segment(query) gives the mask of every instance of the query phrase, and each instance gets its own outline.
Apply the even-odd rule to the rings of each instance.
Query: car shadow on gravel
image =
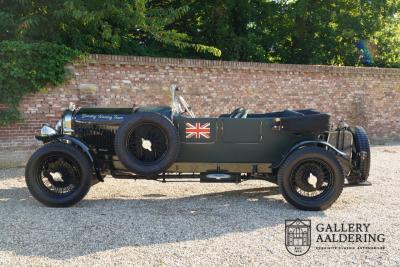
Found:
[[[98,252],[127,247],[139,247],[162,244],[198,240],[206,240],[230,234],[253,231],[278,226],[283,236],[284,232],[284,223],[286,219],[305,218],[312,216],[325,216],[324,212],[308,212],[297,210],[278,197],[279,189],[275,186],[270,187],[259,187],[196,195],[179,198],[167,198],[162,194],[144,195],[139,199],[120,197],[105,199],[85,199],[72,208],[46,208],[33,199],[26,188],[18,188],[0,189],[0,224],[2,231],[0,235],[0,251],[10,251],[21,256],[40,256],[55,259],[69,259]]]

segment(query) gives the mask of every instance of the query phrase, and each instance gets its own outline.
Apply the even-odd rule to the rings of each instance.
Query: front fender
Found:
[[[94,154],[92,150],[84,143],[78,139],[74,137],[68,135],[64,135],[57,138],[57,139],[59,142],[70,143],[74,145],[79,147],[88,157],[90,161],[94,164],[95,162]]]
[[[73,145],[79,148],[88,158],[95,172],[96,176],[96,177],[99,181],[103,181],[103,179],[100,172],[100,169],[97,163],[96,159],[95,154],[85,143],[78,139],[74,137],[67,135],[55,135],[53,136],[45,136],[47,137],[36,136],[37,139],[45,143],[52,142],[59,142],[68,144]]]

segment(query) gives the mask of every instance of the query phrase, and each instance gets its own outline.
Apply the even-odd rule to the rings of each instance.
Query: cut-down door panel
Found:
[[[262,121],[258,119],[251,119],[225,118],[221,120],[222,126],[222,141],[225,143],[257,143],[261,142],[262,136]]]

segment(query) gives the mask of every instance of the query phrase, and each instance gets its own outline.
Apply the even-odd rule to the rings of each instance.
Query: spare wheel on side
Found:
[[[135,114],[125,119],[117,131],[115,139],[115,150],[117,155],[122,163],[129,171],[142,175],[155,175],[164,171],[174,163],[179,153],[179,138],[177,129],[169,119],[157,113],[144,112]]]
[[[356,126],[350,130],[352,131],[354,143],[353,146],[353,164],[354,168],[350,175],[347,179],[350,184],[355,184],[367,181],[368,177],[369,177],[371,156],[369,140],[368,136],[364,128],[360,126]]]

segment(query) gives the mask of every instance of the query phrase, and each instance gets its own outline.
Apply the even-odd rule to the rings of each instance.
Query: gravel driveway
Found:
[[[33,199],[26,188],[22,169],[0,170],[0,266],[33,265],[108,265],[173,266],[249,265],[253,266],[277,264],[285,266],[324,264],[328,266],[369,265],[400,266],[400,146],[373,147],[371,178],[372,186],[345,188],[340,198],[329,210],[322,212],[306,212],[297,210],[285,202],[274,184],[260,181],[245,182],[238,184],[163,183],[152,181],[108,180],[93,187],[86,198],[74,207],[61,209],[46,208]],[[357,246],[350,243],[336,244],[330,243],[323,246],[337,246],[336,249],[317,249],[315,227],[318,223],[370,223],[369,232],[385,234],[384,249],[345,249]],[[310,219],[312,224],[312,244],[308,253],[297,257],[289,254],[285,247],[285,219]]]

